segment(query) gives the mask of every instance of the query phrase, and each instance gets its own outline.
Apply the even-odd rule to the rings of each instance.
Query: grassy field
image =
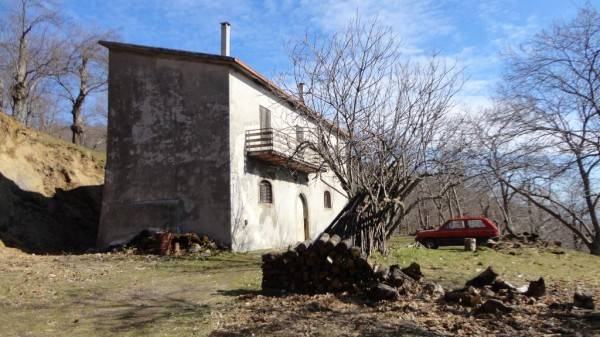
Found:
[[[595,287],[600,287],[600,258],[582,252],[551,248],[540,250],[536,248],[522,248],[509,251],[499,252],[489,248],[481,247],[474,253],[464,251],[461,247],[445,247],[435,250],[412,248],[406,247],[413,242],[411,237],[397,237],[392,240],[390,254],[383,256],[376,254],[372,258],[377,262],[388,265],[397,263],[404,267],[412,262],[418,262],[423,270],[425,277],[440,283],[445,286],[453,286],[461,284],[490,265],[506,279],[516,285],[525,284],[527,280],[532,280],[542,276],[549,281],[561,281],[569,283],[579,283]],[[557,252],[567,252],[564,254],[554,254]]]
[[[208,336],[225,321],[232,321],[230,309],[244,304],[237,295],[257,293],[260,287],[260,253],[237,254],[224,253],[205,259],[194,257],[175,258],[118,254],[101,254],[46,256],[26,255],[11,249],[0,248],[0,336]],[[522,249],[513,255],[486,249],[473,253],[454,248],[431,250],[407,247],[408,238],[395,238],[389,256],[373,256],[374,261],[389,264],[397,263],[404,266],[414,261],[420,263],[427,279],[439,282],[446,286],[456,286],[491,264],[508,280],[520,285],[531,279],[543,276],[550,282],[560,282],[592,288],[600,286],[600,258],[583,253],[570,251],[559,256],[548,250]]]

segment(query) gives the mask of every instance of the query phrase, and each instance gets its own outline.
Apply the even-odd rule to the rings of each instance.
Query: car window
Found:
[[[468,227],[471,228],[475,229],[486,228],[486,226],[483,222],[482,220],[469,220],[468,223]]]
[[[449,222],[443,227],[446,229],[452,230],[459,229],[463,229],[465,228],[464,223],[464,221],[460,220],[456,220],[454,221]]]

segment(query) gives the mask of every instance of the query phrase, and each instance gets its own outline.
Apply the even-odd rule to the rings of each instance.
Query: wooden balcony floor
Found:
[[[283,166],[296,170],[300,172],[309,173],[315,173],[319,171],[325,171],[318,166],[304,161],[302,159],[295,156],[293,159],[289,157],[282,153],[272,150],[258,150],[254,151],[248,151],[247,154],[249,157],[261,160],[270,163],[274,165]]]

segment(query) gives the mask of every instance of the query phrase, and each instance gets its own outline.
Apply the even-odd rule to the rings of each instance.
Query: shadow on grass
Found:
[[[219,295],[230,297],[249,296],[254,296],[261,295],[264,293],[260,290],[246,289],[232,289],[230,290],[217,290],[216,294]]]
[[[165,296],[159,296],[139,295],[117,301],[93,301],[84,304],[88,307],[94,307],[94,314],[83,318],[92,321],[96,330],[120,334],[130,331],[139,333],[153,329],[152,334],[155,334],[157,328],[176,328],[180,330],[185,330],[203,322],[209,324],[213,305],[202,303],[195,303],[173,293]]]

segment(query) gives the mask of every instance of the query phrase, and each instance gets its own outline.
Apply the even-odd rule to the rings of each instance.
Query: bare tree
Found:
[[[448,66],[435,56],[425,63],[402,62],[397,43],[390,29],[375,22],[362,23],[358,19],[352,21],[344,32],[323,40],[307,38],[296,46],[293,52],[295,83],[304,83],[307,89],[303,96],[304,103],[309,107],[306,112],[315,124],[310,139],[299,146],[311,147],[322,157],[326,168],[334,173],[349,198],[349,202],[325,231],[353,239],[365,252],[370,253],[374,250],[386,252],[386,241],[400,223],[410,205],[404,204],[407,198],[425,178],[447,172],[443,162],[438,160],[436,149],[446,143],[436,135],[451,105],[451,101],[461,84],[459,74],[453,66]]]
[[[468,126],[471,132],[471,147],[472,151],[470,164],[473,176],[477,176],[477,180],[485,186],[489,197],[496,205],[501,214],[501,229],[514,235],[512,213],[513,201],[517,192],[508,185],[514,182],[514,166],[511,166],[514,152],[511,146],[513,140],[512,135],[500,132],[506,127],[507,121],[497,120],[498,111],[492,109],[482,112],[479,116],[470,120]]]
[[[0,47],[9,58],[9,63],[12,69],[12,81],[10,88],[11,103],[13,116],[18,120],[25,123],[27,119],[27,101],[32,90],[39,81],[53,74],[60,54],[60,43],[56,38],[53,30],[60,22],[58,14],[41,2],[33,0],[19,0],[11,11],[7,21],[11,22],[3,27],[9,31],[4,33],[3,39],[0,43]]]
[[[600,154],[600,80],[600,14],[590,6],[581,9],[575,19],[567,23],[555,24],[550,30],[541,32],[511,55],[502,91],[502,108],[495,120],[504,127],[498,131],[511,138],[506,157],[510,159],[502,169],[511,173],[512,180],[505,175],[497,175],[498,179],[534,205],[543,210],[571,231],[588,247],[592,254],[600,255],[600,226],[597,210],[599,196],[598,185]]]
[[[55,80],[63,90],[62,96],[70,102],[70,111],[72,119],[71,129],[72,133],[72,142],[75,144],[82,144],[84,134],[83,109],[86,98],[93,93],[105,90],[107,85],[108,61],[108,56],[106,51],[97,42],[99,40],[107,37],[110,33],[92,33],[86,32],[81,29],[73,29],[69,35],[70,42],[65,56],[61,64],[60,71],[55,74]]]
[[[59,97],[56,86],[51,81],[46,80],[36,82],[36,86],[31,87],[27,103],[27,115],[25,124],[43,131],[48,131],[48,126],[51,124],[56,123],[60,113],[62,110],[62,99]]]

